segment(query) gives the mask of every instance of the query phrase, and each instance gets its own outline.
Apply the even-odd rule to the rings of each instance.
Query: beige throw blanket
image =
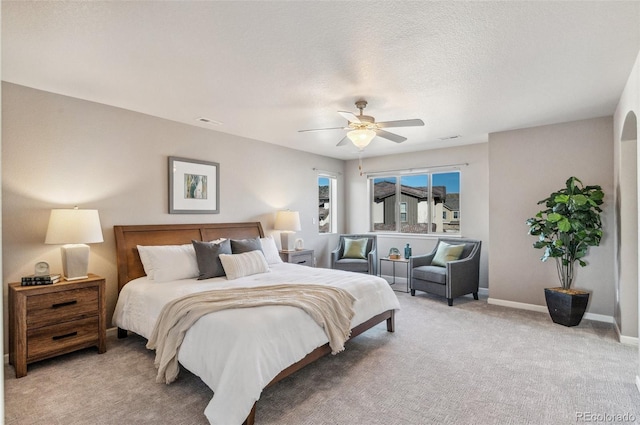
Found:
[[[179,371],[177,353],[187,331],[198,319],[209,313],[232,308],[244,308],[273,305],[283,305],[296,307],[302,309],[314,319],[317,324],[323,328],[328,338],[333,354],[343,351],[345,342],[351,334],[350,323],[355,313],[353,309],[354,297],[346,290],[330,286],[310,284],[285,284],[248,288],[222,289],[193,294],[174,300],[164,306],[156,322],[146,348],[156,349],[155,365],[159,368],[156,381],[170,383],[176,379]]]

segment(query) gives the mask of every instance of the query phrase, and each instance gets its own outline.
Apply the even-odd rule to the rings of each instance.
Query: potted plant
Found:
[[[600,186],[584,186],[578,178],[570,177],[566,182],[566,187],[558,191],[551,193],[549,197],[538,202],[538,204],[545,204],[546,208],[537,213],[535,217],[527,219],[526,223],[529,227],[529,234],[538,237],[538,241],[532,245],[535,249],[545,249],[541,261],[547,261],[550,257],[555,259],[561,287],[545,288],[545,297],[547,306],[553,322],[568,326],[574,326],[579,324],[587,307],[589,292],[572,289],[576,262],[582,267],[588,265],[584,260],[589,247],[599,245],[603,233],[600,215],[604,194]]]

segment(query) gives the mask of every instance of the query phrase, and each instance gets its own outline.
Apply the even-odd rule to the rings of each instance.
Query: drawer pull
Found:
[[[304,261],[298,261],[297,264],[305,264],[306,262],[306,260],[302,260]]]
[[[52,339],[54,341],[70,337],[75,336],[79,333],[76,331],[66,334],[57,336],[53,336]]]
[[[54,304],[50,307],[54,309],[72,305],[77,304],[77,300],[73,300],[71,301]]]

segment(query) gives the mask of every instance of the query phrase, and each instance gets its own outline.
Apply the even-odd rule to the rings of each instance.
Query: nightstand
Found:
[[[308,266],[313,267],[314,263],[314,250],[304,250],[288,251],[279,251],[280,256],[283,261],[289,263],[304,265]]]
[[[91,273],[87,279],[68,281],[63,280],[52,285],[32,286],[21,286],[20,282],[9,283],[9,363],[14,366],[17,378],[27,375],[27,364],[96,345],[99,354],[106,352],[106,320],[105,279]]]

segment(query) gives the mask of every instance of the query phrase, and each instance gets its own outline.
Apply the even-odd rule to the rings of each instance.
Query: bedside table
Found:
[[[96,345],[99,354],[106,352],[106,320],[105,279],[91,273],[87,279],[71,281],[61,281],[52,285],[32,286],[21,286],[20,282],[9,283],[9,363],[14,366],[17,378],[27,375],[27,364]]]
[[[314,250],[298,250],[294,251],[279,251],[280,257],[284,262],[298,264],[313,267],[314,263]]]

